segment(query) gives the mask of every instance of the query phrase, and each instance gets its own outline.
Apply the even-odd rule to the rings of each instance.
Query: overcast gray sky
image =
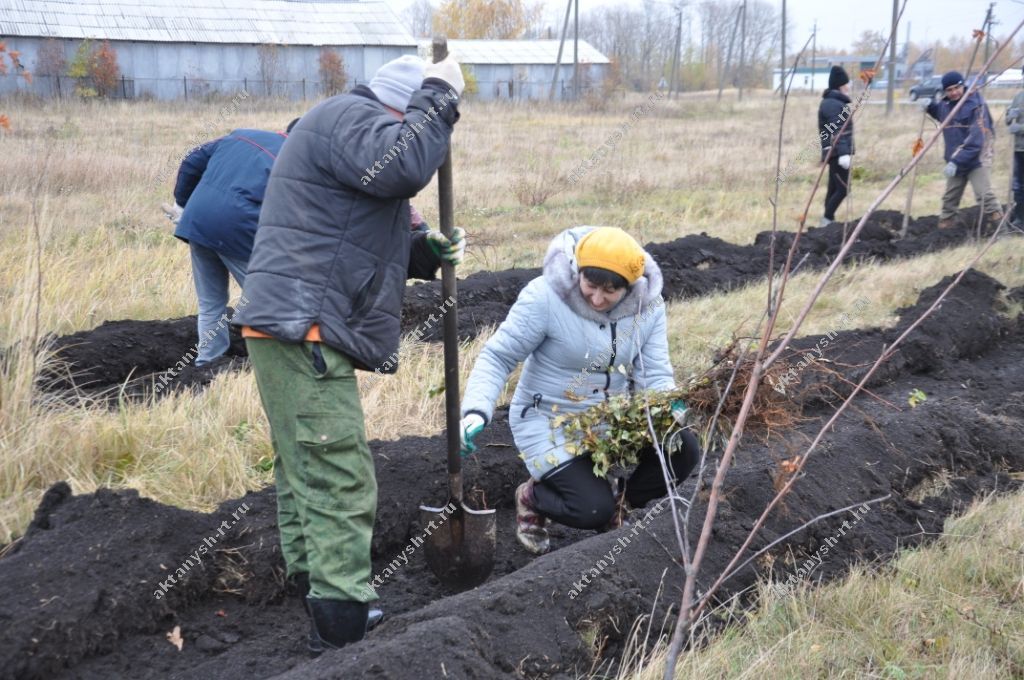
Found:
[[[791,43],[800,46],[811,33],[816,18],[818,25],[818,43],[842,49],[847,48],[866,30],[878,30],[887,36],[892,16],[892,0],[857,0],[853,1],[805,0],[787,0],[787,10],[794,33]],[[909,0],[900,25],[898,40],[901,44],[906,38],[907,27],[909,22],[911,41],[918,43],[930,42],[938,39],[945,40],[954,35],[969,38],[973,28],[981,29],[989,2],[982,0]],[[1004,0],[995,3],[994,13],[997,24],[992,32],[994,36],[1009,33],[1024,16],[1024,5]],[[774,0],[773,4],[781,8],[781,0]]]
[[[892,0],[787,0],[787,9],[793,33],[788,42],[798,48],[811,33],[815,18],[818,23],[818,44],[846,50],[865,30],[878,30],[887,35],[892,13]],[[938,39],[946,40],[953,35],[969,37],[973,28],[981,28],[989,1],[985,0],[908,0],[898,39],[901,44],[905,40],[908,21],[911,40],[920,44]],[[1024,16],[1024,1],[998,0],[995,4],[994,14],[998,23],[993,32],[996,36],[1008,33]],[[560,24],[567,0],[545,0],[546,13],[551,24]],[[580,0],[580,13],[600,5],[621,5],[623,0]],[[410,0],[387,0],[398,11],[410,4]],[[629,5],[641,6],[641,0],[625,0]],[[781,9],[781,0],[765,0]],[[686,0],[691,7],[702,0]],[[666,4],[674,4],[676,0],[660,0]],[[441,0],[432,0],[436,7]]]

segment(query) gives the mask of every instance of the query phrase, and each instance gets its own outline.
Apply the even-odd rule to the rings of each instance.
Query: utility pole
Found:
[[[678,68],[680,59],[681,43],[681,33],[683,4],[681,1],[677,7],[677,29],[671,71],[669,89],[669,97],[671,99],[674,91],[676,100],[678,96],[679,89],[677,81]]]
[[[816,18],[815,20],[812,35],[812,55],[810,64],[811,68],[811,88],[812,92],[815,91],[815,74],[816,70],[815,66],[816,62]]]
[[[965,86],[969,85],[972,67],[980,45],[980,40],[976,42],[965,74]],[[982,26],[982,30],[987,37],[990,30],[990,23],[992,19],[992,11],[995,4],[991,2],[986,12],[986,16]],[[987,63],[987,56],[989,48],[987,40],[985,50],[986,58],[983,63]]]
[[[891,25],[887,91],[886,104],[886,116],[890,115],[894,107],[896,47],[897,36],[898,0],[893,0],[892,21]]]
[[[745,73],[745,49],[746,27],[746,16],[747,0],[743,0],[742,6],[741,23],[740,63],[739,66],[738,93],[738,100],[742,102],[743,96],[743,80]]]
[[[991,41],[991,37],[992,27],[995,22],[994,21],[993,11],[995,3],[990,3],[984,29],[985,35],[985,46],[984,59],[983,63],[988,64],[989,56]]]
[[[578,55],[579,37],[579,0],[575,0],[574,5],[574,52],[573,89],[573,99],[578,101],[580,92],[579,83],[579,59]]]
[[[786,13],[787,5],[786,0],[782,0],[781,17],[781,46],[780,69],[780,84],[784,81],[786,70]],[[785,97],[785,91],[784,87],[780,86],[780,92],[781,96]],[[813,83],[813,74],[812,81]],[[813,69],[813,61],[812,66]]]
[[[549,100],[553,101],[555,96],[556,88],[560,73],[563,50],[567,33],[569,19],[574,0],[568,0],[557,56],[549,94]]]
[[[730,35],[726,59],[724,66],[720,65],[719,70],[719,79],[718,100],[721,100],[724,83],[726,77],[731,71],[733,48],[737,32],[741,19],[740,14],[743,8],[738,4],[733,29]]]

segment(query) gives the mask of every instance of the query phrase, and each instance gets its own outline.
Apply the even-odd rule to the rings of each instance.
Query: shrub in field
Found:
[[[478,93],[479,89],[478,85],[478,81],[473,70],[465,64],[461,64],[461,69],[465,84],[463,95],[470,95]]]
[[[105,97],[113,93],[120,75],[116,51],[107,40],[97,46],[90,40],[86,38],[79,46],[74,57],[68,67],[67,75],[72,78],[81,79],[88,78],[92,80],[92,85],[85,85],[80,80],[76,87],[76,93],[82,98]]]
[[[337,52],[326,48],[321,50],[319,57],[319,72],[324,95],[330,97],[341,93],[346,89],[347,79],[343,59]]]
[[[120,77],[116,51],[112,47],[108,41],[104,41],[94,53],[92,62],[90,66],[90,73],[99,96],[104,97],[109,96],[114,90]]]
[[[5,53],[12,66],[17,74],[22,76],[27,83],[31,84],[32,80],[32,74],[26,70],[20,60],[20,52],[16,50],[12,50],[8,51],[4,42],[0,40],[0,75],[6,75],[8,72],[4,56]],[[5,114],[0,114],[0,131],[5,133],[11,130],[10,118]]]

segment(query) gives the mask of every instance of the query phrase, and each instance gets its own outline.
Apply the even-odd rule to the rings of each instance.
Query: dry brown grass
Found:
[[[50,103],[44,106],[10,101],[13,132],[4,138],[0,178],[0,346],[10,346],[28,337],[34,324],[33,209],[41,234],[43,283],[39,331],[63,334],[122,318],[166,318],[193,313],[195,303],[186,248],[174,238],[157,205],[169,198],[173,180],[156,181],[161,172],[172,174],[190,139],[239,127],[280,128],[303,108],[246,100],[235,114],[220,118],[221,104]],[[517,177],[540,192],[555,184],[628,119],[636,100],[617,101],[600,114],[560,107],[515,107],[473,103],[466,105],[454,146],[458,220],[471,234],[469,261],[464,271],[538,265],[550,236],[569,224],[620,224],[646,241],[661,241],[702,230],[732,241],[747,241],[770,224],[767,196],[774,173],[772,159],[778,101],[756,94],[740,105],[698,96],[661,104],[634,125],[601,164],[574,186],[524,201],[513,192]],[[222,376],[205,393],[176,395],[158,403],[127,405],[112,413],[87,402],[57,411],[39,403],[29,389],[28,354],[4,366],[0,389],[0,541],[22,530],[43,489],[59,479],[69,479],[78,493],[104,485],[131,487],[167,503],[203,509],[270,480],[259,464],[270,452],[265,423],[250,373]],[[400,376],[382,379],[362,389],[370,438],[439,433],[443,425],[443,397],[430,395],[443,382],[439,347],[406,343]],[[808,321],[807,332],[829,331],[851,300],[864,295],[871,303],[863,314],[862,325],[885,325],[896,307],[913,301],[918,290],[957,268],[967,255],[965,248],[899,265],[851,268],[839,275]],[[669,305],[670,339],[677,375],[681,381],[705,370],[714,351],[728,343],[764,300],[763,284]],[[903,108],[889,121],[873,106],[858,121],[858,157],[890,174],[909,152],[917,114]],[[815,98],[794,99],[786,129],[787,158],[813,138]],[[809,163],[784,184],[781,227],[791,227],[816,167]],[[1019,246],[999,244],[983,266],[1012,285],[1024,279]],[[920,180],[916,213],[934,213],[942,183],[938,159],[930,159]],[[432,186],[416,202],[430,220],[437,216]],[[810,274],[799,274],[789,288],[794,299],[811,288]],[[464,347],[463,376],[487,336]],[[872,185],[855,188],[854,206],[866,204]],[[1004,186],[1005,170],[999,169],[996,186]]]

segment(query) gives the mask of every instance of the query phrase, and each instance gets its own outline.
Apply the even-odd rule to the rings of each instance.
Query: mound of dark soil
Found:
[[[133,397],[150,393],[158,383],[161,391],[205,386],[219,372],[241,364],[229,362],[212,368],[196,369],[189,354],[198,340],[195,316],[159,321],[111,321],[93,329],[53,339],[53,345],[62,363],[47,372],[42,381],[49,392],[66,393],[77,389],[91,395],[114,392]],[[771,232],[762,232],[751,245],[734,245],[704,233],[646,246],[665,274],[664,297],[669,300],[699,296],[764,278],[768,270]],[[851,252],[850,261],[880,260],[909,257],[963,243],[973,233],[965,227],[939,231],[936,216],[911,220],[906,240],[894,239],[902,224],[902,213],[881,210],[872,216]],[[459,281],[459,336],[464,339],[475,337],[482,329],[500,324],[523,287],[540,273],[540,269],[516,269],[497,272],[479,272]],[[410,333],[418,329],[426,340],[440,341],[442,330],[439,311],[444,309],[439,281],[409,286],[403,305],[403,329]],[[794,264],[802,269],[823,268],[831,263],[843,244],[847,226],[836,222],[825,228],[810,228],[801,239]],[[792,240],[792,233],[777,232],[775,267],[781,266]],[[245,345],[235,331],[228,357],[245,357]],[[971,224],[978,209],[964,210],[965,220]]]
[[[8,548],[0,564],[4,595],[0,616],[0,677],[63,677],[375,678],[574,678],[601,662],[614,662],[635,617],[654,611],[658,622],[678,599],[683,578],[669,512],[636,511],[633,526],[605,534],[558,529],[551,554],[531,559],[512,537],[512,493],[524,475],[502,418],[484,433],[482,453],[467,467],[467,483],[498,509],[499,539],[495,575],[479,589],[457,594],[444,592],[416,552],[378,589],[389,618],[363,641],[310,662],[303,647],[306,625],[301,604],[284,590],[271,489],[229,501],[208,515],[163,506],[126,491],[73,496],[63,483],[49,490],[24,538]],[[844,573],[855,560],[887,560],[897,548],[916,544],[941,531],[944,519],[980,495],[1017,485],[1009,473],[1024,470],[1024,316],[1010,322],[1000,316],[1000,284],[974,272],[869,385],[870,390],[827,436],[792,493],[753,545],[756,550],[820,514],[888,495],[860,516],[845,512],[792,535],[726,583],[723,597],[742,592],[770,567],[783,582],[830,544],[830,549],[805,578],[817,581]],[[771,496],[780,474],[779,460],[798,453],[834,409],[834,397],[808,400],[800,426],[769,444],[746,441],[727,480],[725,498],[704,565],[702,587],[724,567]],[[416,506],[444,500],[443,439],[436,437],[374,443],[380,498],[373,550],[375,572],[380,574],[418,532]],[[819,358],[852,380],[900,330],[852,330],[835,335]],[[924,291],[918,304],[902,313],[900,327],[910,324],[946,282]],[[804,383],[832,380],[838,391],[849,384],[824,371],[808,370]],[[185,566],[192,554],[197,559],[164,594],[159,584]],[[185,644],[180,653],[164,636],[178,625]],[[707,496],[700,492],[690,531],[696,533]],[[911,390],[921,390],[928,398],[914,409],[906,401]],[[804,338],[800,347],[815,348],[816,338]]]

